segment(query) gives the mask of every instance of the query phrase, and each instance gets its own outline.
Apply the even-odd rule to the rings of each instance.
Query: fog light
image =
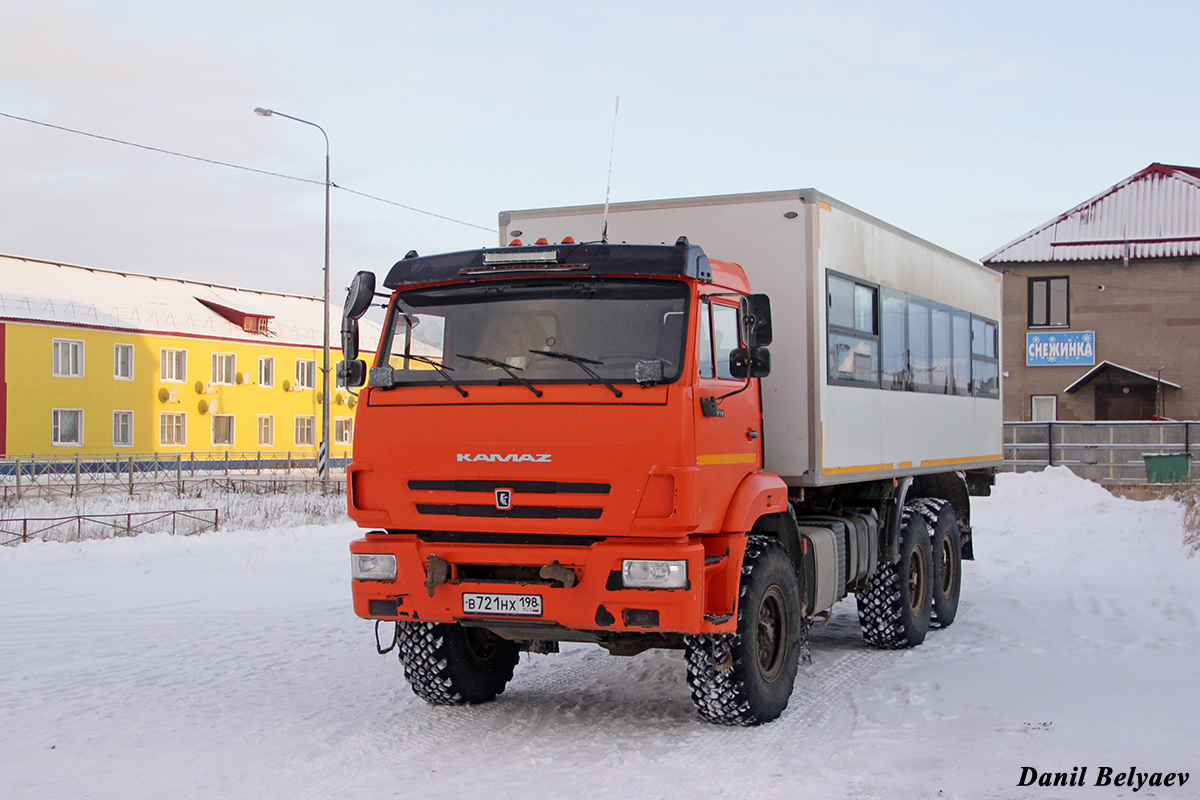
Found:
[[[356,580],[368,580],[391,581],[397,578],[397,563],[395,555],[365,554],[352,553],[352,577]]]
[[[622,583],[627,588],[642,588],[675,589],[685,588],[687,584],[687,561],[646,560],[626,559],[622,565]]]

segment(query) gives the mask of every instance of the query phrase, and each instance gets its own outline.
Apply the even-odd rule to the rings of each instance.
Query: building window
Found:
[[[273,415],[259,415],[257,420],[258,438],[258,446],[274,446],[273,420],[274,421]]]
[[[972,317],[972,395],[992,398],[999,396],[999,373],[997,331],[996,324],[977,317]]]
[[[879,347],[877,303],[878,289],[874,287],[828,273],[827,277],[828,341],[828,375],[831,383],[844,383],[874,386],[879,386]]]
[[[52,444],[56,446],[83,445],[83,409],[52,409]]]
[[[174,445],[181,446],[186,444],[186,414],[179,412],[160,412],[160,445]]]
[[[186,382],[186,368],[187,350],[163,348],[161,352],[161,380],[165,382]]]
[[[352,444],[353,434],[353,418],[345,417],[347,418],[336,418],[334,425],[334,440],[335,444],[347,445]]]
[[[54,339],[52,349],[52,376],[57,377],[75,377],[82,378],[84,374],[84,341]]]
[[[235,432],[234,427],[234,415],[212,415],[212,440],[214,445],[233,445]]]
[[[1035,395],[1031,397],[1031,419],[1035,422],[1048,422],[1055,421],[1057,417],[1057,395]]]
[[[297,416],[295,419],[295,434],[294,438],[296,446],[310,446],[315,445],[315,417],[311,416]]]
[[[133,380],[133,345],[127,344],[114,344],[114,379],[121,380]]]
[[[246,315],[242,324],[243,330],[250,333],[256,333],[266,335],[269,333],[269,318],[250,315]]]
[[[1028,327],[1069,327],[1069,281],[1067,277],[1028,278]]]
[[[215,384],[228,385],[232,385],[236,383],[236,356],[233,354],[215,353],[212,356],[212,382]]]
[[[265,387],[274,387],[274,357],[259,357],[259,372],[258,385]]]
[[[296,362],[296,372],[295,389],[299,390],[304,389],[315,389],[316,360],[302,360],[298,359]]]
[[[133,419],[133,411],[113,411],[113,429],[112,444],[116,447],[129,447],[133,445],[133,435],[132,431]]]

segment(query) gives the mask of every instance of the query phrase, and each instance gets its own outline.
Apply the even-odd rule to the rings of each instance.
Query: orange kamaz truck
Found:
[[[594,643],[619,656],[667,647],[684,650],[691,696],[701,717],[722,724],[753,725],[776,719],[787,706],[812,621],[853,593],[866,643],[879,648],[909,648],[956,618],[964,559],[973,557],[969,495],[987,492],[1000,457],[999,276],[813,190],[502,213],[500,247],[426,256],[411,252],[389,269],[379,294],[372,273],[358,273],[347,297],[339,378],[349,387],[360,387],[352,465],[346,470],[349,514],[367,533],[351,545],[354,610],[391,635],[415,694],[436,705],[491,701],[505,689],[523,652],[555,653],[562,641]],[[387,311],[378,351],[358,360],[357,320],[376,304]]]

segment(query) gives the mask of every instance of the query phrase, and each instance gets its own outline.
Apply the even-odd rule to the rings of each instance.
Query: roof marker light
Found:
[[[522,241],[518,238],[514,238],[509,244],[509,246],[522,246]]]
[[[570,236],[562,238],[562,244],[574,244],[575,242],[574,238]]]
[[[511,252],[503,252],[495,250],[483,252],[483,261],[484,265],[507,264],[556,263],[557,259],[557,251]]]
[[[535,245],[547,245],[548,241],[544,236],[536,240]]]

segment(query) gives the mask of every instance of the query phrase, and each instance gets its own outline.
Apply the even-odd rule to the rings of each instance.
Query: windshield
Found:
[[[411,290],[401,293],[390,316],[383,349],[392,352],[393,384],[444,383],[443,374],[459,384],[501,383],[600,383],[671,382],[680,377],[685,345],[684,331],[689,289],[682,281],[636,280],[547,281],[543,280],[494,281]]]

